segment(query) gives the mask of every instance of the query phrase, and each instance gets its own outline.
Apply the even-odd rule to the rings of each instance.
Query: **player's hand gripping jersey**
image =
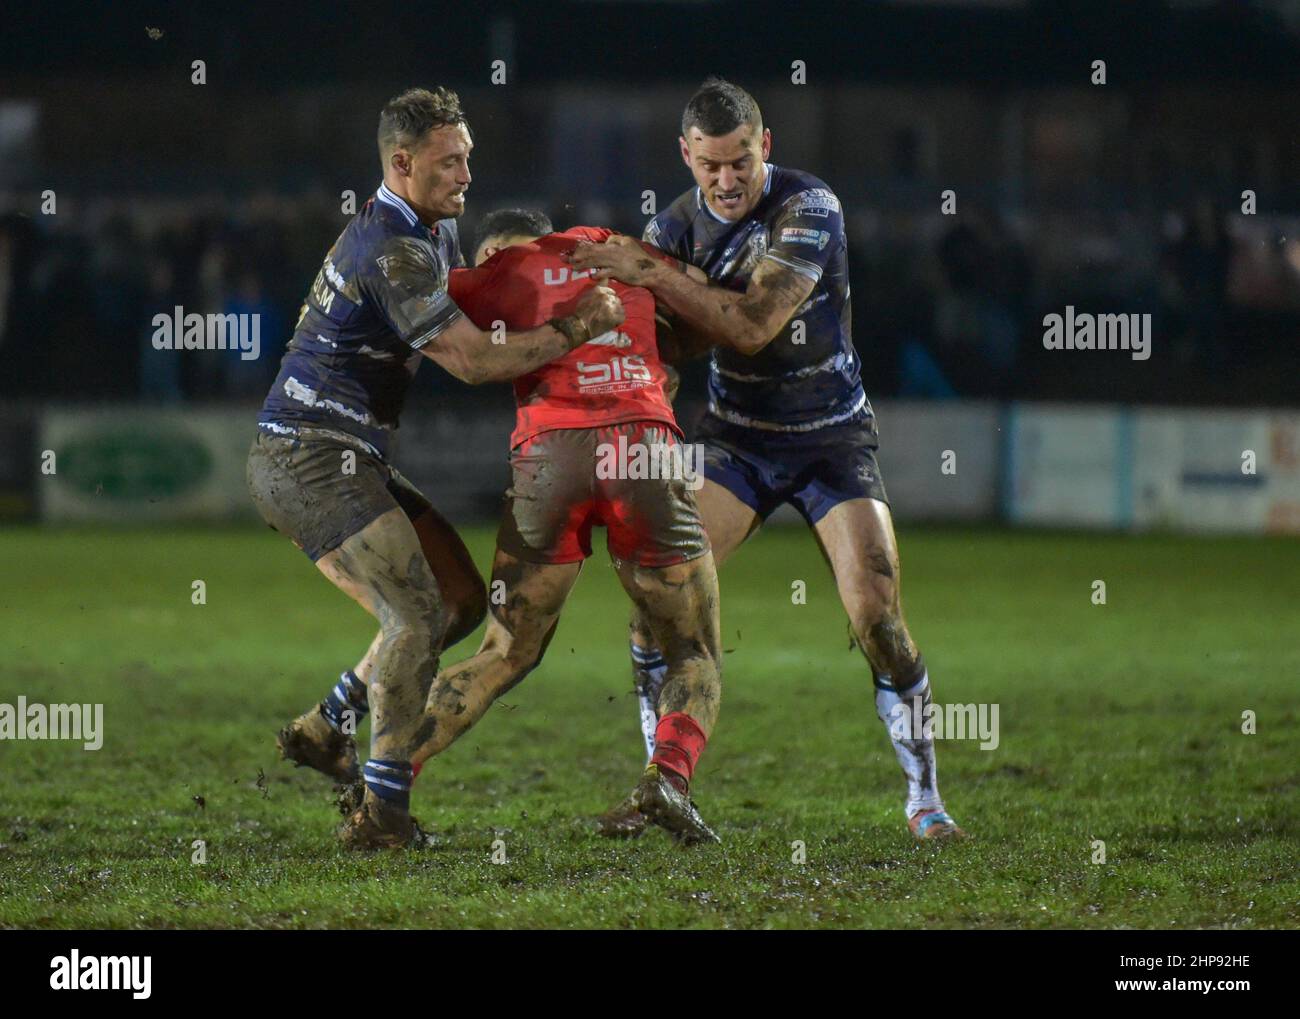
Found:
[[[666,392],[667,376],[656,345],[654,299],[648,290],[610,283],[625,307],[625,322],[617,329],[596,338],[514,382],[518,411],[512,446],[547,430],[596,427],[633,421],[659,422],[677,428]],[[507,331],[532,329],[552,318],[571,314],[583,292],[593,284],[589,273],[573,270],[563,258],[579,240],[605,241],[613,232],[601,228],[579,227],[548,235],[531,243],[503,249],[476,269],[456,270],[450,277],[450,296],[478,327],[488,332],[502,323]]]
[[[612,557],[659,569],[703,555],[709,548],[688,479],[671,473],[625,470],[629,462],[610,464],[611,453],[662,452],[685,450],[666,394],[667,376],[656,345],[654,297],[646,289],[610,283],[624,305],[626,318],[618,330],[599,336],[514,383],[518,408],[510,458],[512,478],[497,544],[503,551],[526,561],[547,564],[578,562],[590,555],[592,526],[605,525]],[[508,330],[525,329],[570,312],[585,289],[593,285],[589,273],[574,271],[563,258],[579,240],[605,241],[612,233],[603,229],[579,227],[502,250],[477,269],[453,271],[450,282],[451,297],[479,328],[490,331],[499,322]]]

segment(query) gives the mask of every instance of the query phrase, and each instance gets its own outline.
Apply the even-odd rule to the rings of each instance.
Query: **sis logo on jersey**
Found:
[[[642,355],[622,355],[605,362],[591,363],[580,361],[576,364],[579,374],[578,384],[582,392],[594,394],[620,392],[642,388],[653,381],[652,374]]]

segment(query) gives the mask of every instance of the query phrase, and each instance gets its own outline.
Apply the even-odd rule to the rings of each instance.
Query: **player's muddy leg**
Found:
[[[912,832],[922,838],[963,834],[945,813],[938,788],[934,741],[925,726],[914,726],[914,719],[924,719],[932,697],[925,663],[909,633],[901,607],[901,570],[891,515],[887,504],[873,499],[855,499],[839,503],[814,525],[815,534],[832,570],[855,639],[872,667],[877,713],[886,728],[907,781],[908,793],[905,810]]]
[[[367,684],[382,657],[391,651],[391,621],[387,629],[383,623],[357,668],[345,672],[323,700],[280,730],[277,740],[282,757],[313,768],[343,783],[355,782],[361,777],[354,738],[358,725],[371,710]],[[380,620],[382,610],[392,619],[394,613],[382,606],[382,592],[375,590],[373,578],[348,567],[356,556],[346,551],[367,531],[391,545],[400,542],[406,553],[413,547],[420,549],[426,563],[435,538],[433,529],[422,520],[424,534],[410,523],[401,510],[395,508],[372,522],[368,527],[316,561],[319,569],[333,583]],[[462,604],[472,611],[472,584],[462,570],[443,568]],[[430,639],[442,643],[442,632],[430,633]],[[373,568],[381,572],[386,568],[376,563]],[[440,584],[435,583],[435,591],[441,592]]]
[[[448,521],[431,508],[412,522],[428,564],[437,580],[447,613],[446,632],[443,642],[444,651],[471,634],[483,621],[487,611],[487,588],[461,537]]]
[[[707,736],[716,722],[721,695],[719,598],[717,576],[711,552],[682,564],[656,569],[625,562],[616,562],[617,575],[665,658],[666,673],[658,704],[662,716],[675,712],[687,712]]]
[[[443,651],[452,646],[475,630],[486,615],[486,588],[459,534],[436,510],[430,508],[412,522],[426,560],[436,579],[446,611],[446,633],[443,640]],[[347,735],[355,735],[356,727],[369,711],[367,689],[384,636],[381,628],[356,667],[341,674],[339,681],[320,705],[320,713],[332,728]]]
[[[621,561],[615,563],[619,578],[664,657],[666,673],[658,704],[660,714],[655,727],[655,746],[645,773],[629,798],[601,818],[600,829],[606,835],[638,835],[647,819],[665,828],[684,842],[719,841],[689,800],[690,781],[699,758],[717,719],[721,696],[719,603],[717,577],[712,555],[707,553],[688,562],[664,568],[648,568]]]
[[[446,625],[446,616],[438,584],[420,546],[416,532],[402,510],[395,509],[381,516],[316,563],[324,575],[379,619],[381,636],[375,651],[368,696],[373,714],[370,758],[364,767],[365,794],[363,803],[339,832],[346,845],[363,848],[405,844],[415,835],[409,812],[411,761],[423,707],[434,678]]]
[[[629,628],[631,661],[647,761],[653,756],[656,726],[660,712],[659,699],[667,668],[663,655],[656,644],[650,627],[639,609],[634,608]],[[754,511],[723,486],[706,479],[696,499],[701,518],[712,547],[715,566],[719,566],[760,526],[760,519]]]
[[[486,616],[487,598],[486,587],[461,537],[448,521],[434,509],[430,508],[411,522],[426,560],[436,579],[446,612],[446,631],[443,641],[443,650],[450,648],[475,630]],[[367,684],[373,667],[374,653],[382,638],[381,632],[353,671]]]
[[[581,563],[546,565],[527,562],[497,549],[491,581],[504,583],[504,603],[491,606],[488,624],[481,647],[475,655],[438,674],[424,704],[413,761],[417,766],[446,748],[480,719],[492,702],[522,680],[540,661],[555,630],[561,609],[581,569]]]

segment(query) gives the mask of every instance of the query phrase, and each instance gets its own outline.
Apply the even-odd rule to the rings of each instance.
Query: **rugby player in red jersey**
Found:
[[[622,585],[651,628],[667,664],[653,756],[631,796],[642,814],[686,843],[718,840],[688,798],[693,770],[718,715],[720,672],[718,584],[711,551],[692,492],[702,479],[689,458],[693,449],[682,442],[666,391],[668,374],[657,349],[654,298],[644,289],[613,284],[627,314],[623,324],[515,381],[518,416],[511,442],[512,483],[506,494],[492,573],[489,622],[478,654],[438,674],[429,695],[413,767],[444,749],[481,717],[493,700],[522,680],[540,661],[585,558],[590,555],[592,526],[607,528],[607,546]],[[595,282],[565,261],[579,241],[603,242],[612,233],[582,226],[556,234],[543,214],[500,209],[485,220],[476,251],[476,269],[452,271],[448,290],[459,308],[481,328],[513,331],[566,314]]]

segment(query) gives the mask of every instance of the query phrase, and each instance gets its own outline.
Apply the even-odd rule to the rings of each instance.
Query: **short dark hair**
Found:
[[[387,102],[380,114],[378,130],[378,143],[382,162],[395,148],[416,146],[428,131],[445,126],[465,123],[465,116],[461,108],[459,98],[455,92],[444,87],[432,89],[411,88],[394,97]]]
[[[504,208],[491,211],[483,217],[475,233],[473,250],[477,251],[487,241],[495,237],[510,237],[517,236],[538,237],[553,233],[553,227],[548,217],[542,211],[516,208]]]
[[[761,112],[758,105],[752,96],[741,87],[718,77],[707,78],[689,101],[682,116],[681,134],[685,138],[692,127],[698,127],[703,134],[713,137],[726,136],[744,124],[759,128],[762,124]]]

